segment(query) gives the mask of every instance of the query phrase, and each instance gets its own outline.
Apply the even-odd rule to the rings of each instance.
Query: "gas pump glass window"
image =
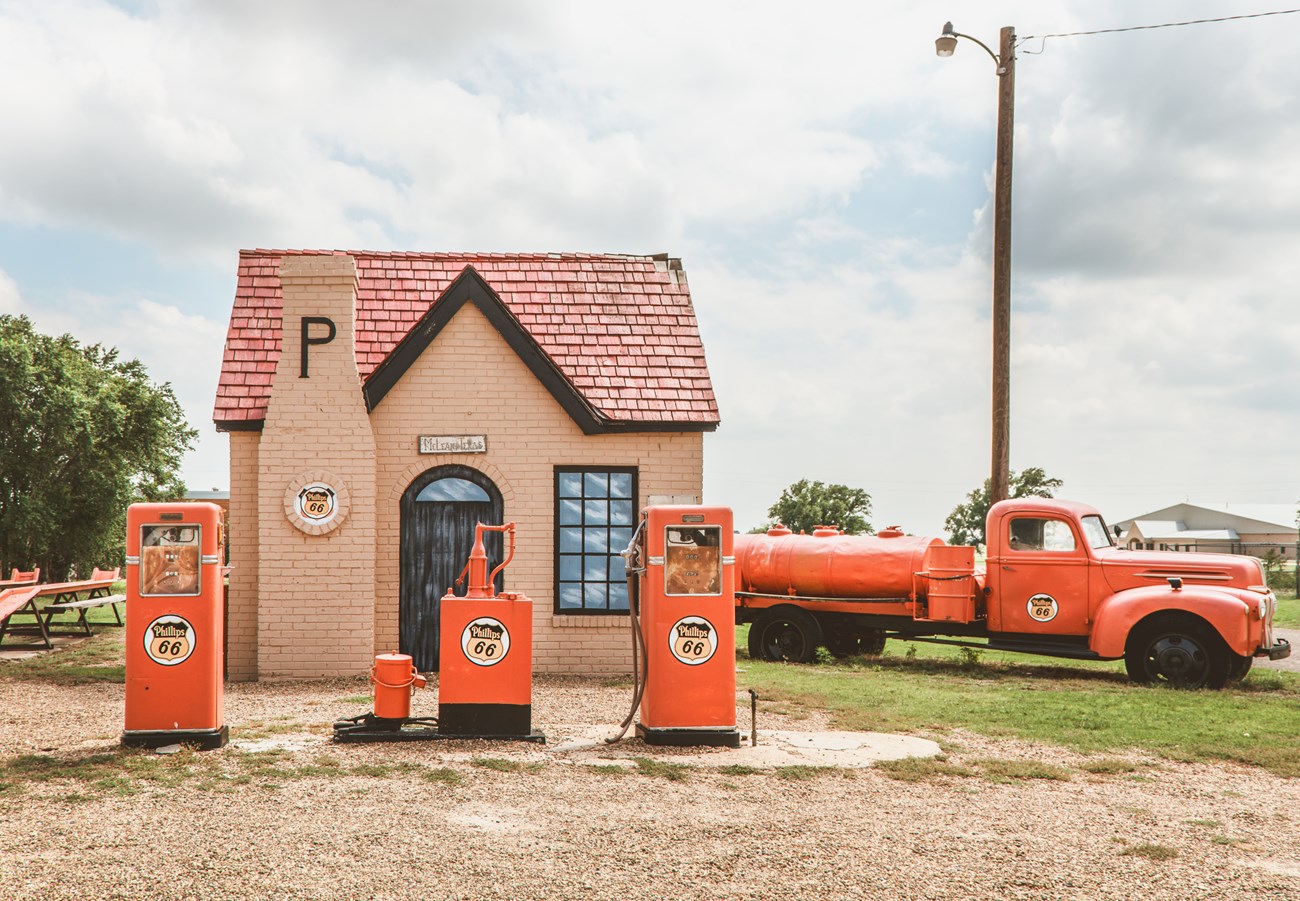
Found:
[[[1068,523],[1060,520],[1023,517],[1011,520],[1008,547],[1014,551],[1033,551],[1066,552],[1076,550],[1076,544],[1073,532]]]
[[[671,526],[665,529],[665,564],[664,569],[665,595],[706,595],[715,596],[721,594],[722,576],[720,551],[721,547],[721,527],[715,526],[689,527]]]
[[[140,596],[173,596],[198,595],[200,591],[200,566],[201,528],[197,525],[143,525],[141,529],[141,556],[139,570]]]

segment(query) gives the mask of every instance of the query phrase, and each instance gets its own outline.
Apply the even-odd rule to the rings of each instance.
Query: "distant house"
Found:
[[[217,489],[211,490],[189,490],[184,496],[184,501],[197,502],[207,502],[216,504],[223,512],[223,516],[229,514],[230,492]]]
[[[1117,544],[1133,549],[1214,552],[1248,555],[1264,558],[1295,560],[1297,547],[1296,506],[1283,504],[1241,505],[1208,505],[1181,503],[1112,524],[1118,535]]]

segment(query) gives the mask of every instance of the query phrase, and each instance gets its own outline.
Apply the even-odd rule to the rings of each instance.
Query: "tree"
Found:
[[[986,544],[985,527],[990,504],[991,480],[986,479],[982,487],[969,493],[965,503],[959,504],[949,515],[945,521],[945,527],[949,532],[951,544],[981,546]],[[1009,480],[1010,498],[1034,497],[1052,497],[1063,484],[1062,480],[1048,477],[1041,467],[1029,467],[1018,473],[1011,471]]]
[[[84,346],[70,335],[51,337],[36,332],[26,317],[0,316],[0,571],[40,565],[44,579],[61,580],[73,568],[85,575],[95,565],[116,565],[123,553],[126,508],[132,501],[178,499],[185,491],[178,474],[182,458],[198,434],[189,427],[169,384],[154,385],[139,360],[121,361],[116,350],[96,344]]]
[[[865,491],[838,484],[827,485],[819,481],[801,480],[784,489],[780,497],[768,510],[768,515],[796,532],[810,532],[818,525],[836,526],[851,534],[870,534],[875,532],[868,519],[871,511],[871,498]]]

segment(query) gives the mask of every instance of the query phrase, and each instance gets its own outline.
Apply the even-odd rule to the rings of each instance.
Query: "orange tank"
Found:
[[[926,581],[913,575],[924,570],[926,553],[930,547],[945,544],[940,538],[906,536],[896,529],[887,530],[885,536],[846,536],[831,528],[818,527],[813,535],[791,534],[788,529],[778,526],[764,535],[735,535],[737,591],[747,593],[828,598],[910,598],[926,595]]]

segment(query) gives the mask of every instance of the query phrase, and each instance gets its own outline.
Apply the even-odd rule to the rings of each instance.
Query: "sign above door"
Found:
[[[487,441],[485,435],[439,436],[422,436],[418,437],[418,448],[420,454],[471,454],[487,452]]]

